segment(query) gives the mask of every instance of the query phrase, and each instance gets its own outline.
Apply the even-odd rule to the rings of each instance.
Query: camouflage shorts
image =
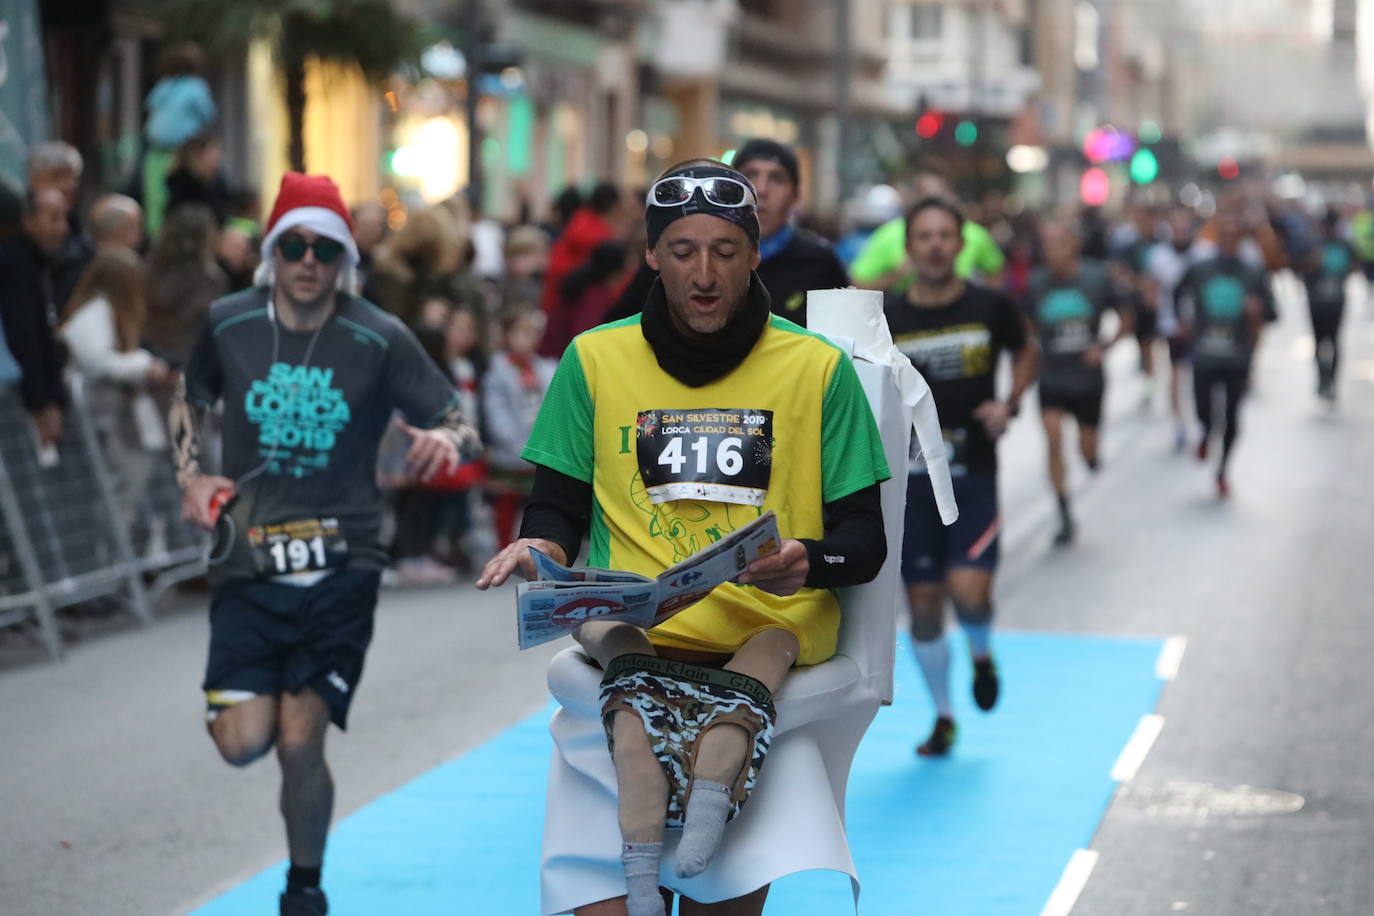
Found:
[[[753,738],[753,755],[733,787],[730,819],[737,815],[754,786],[770,745],[775,713],[770,691],[756,679],[731,671],[669,660],[654,656],[631,654],[614,659],[604,675],[600,695],[603,719],[609,745],[613,748],[613,714],[618,711],[634,712],[642,720],[652,751],[663,768],[670,787],[665,820],[667,827],[681,827],[690,791],[691,776],[700,739],[706,731],[718,724],[734,724],[744,728]]]

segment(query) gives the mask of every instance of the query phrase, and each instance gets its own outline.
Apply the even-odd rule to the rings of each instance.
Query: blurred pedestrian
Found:
[[[627,271],[627,250],[624,243],[614,240],[609,240],[597,245],[587,262],[569,273],[560,286],[559,301],[549,316],[548,323],[539,351],[541,356],[559,358],[575,336],[602,323],[604,317],[614,304]]]
[[[1340,332],[1345,308],[1347,279],[1361,267],[1351,244],[1340,237],[1340,215],[1333,209],[1328,209],[1323,218],[1318,241],[1299,263],[1307,293],[1318,374],[1317,394],[1330,404],[1336,399],[1336,379],[1339,366]]]
[[[1134,312],[1123,306],[1105,265],[1082,257],[1082,241],[1079,226],[1064,220],[1048,220],[1041,226],[1045,265],[1031,278],[1025,311],[1038,335],[1043,355],[1039,385],[1040,408],[1048,449],[1049,474],[1059,508],[1059,527],[1053,542],[1058,546],[1068,546],[1075,537],[1076,528],[1070,505],[1067,464],[1063,446],[1065,421],[1071,418],[1077,426],[1079,450],[1088,469],[1095,473],[1099,466],[1099,430],[1105,393],[1104,357],[1112,346],[1133,333]],[[1102,338],[1102,318],[1108,310],[1116,312],[1119,325],[1113,337]]]
[[[83,157],[73,146],[61,141],[49,141],[37,144],[30,152],[27,163],[29,194],[35,196],[47,189],[55,189],[62,197],[67,228],[55,252],[51,254],[52,292],[53,301],[59,309],[67,301],[77,281],[94,254],[95,244],[89,236],[78,209],[80,184],[84,169]]]
[[[209,134],[189,139],[177,152],[173,167],[166,179],[167,193],[166,213],[185,203],[200,203],[208,206],[214,214],[216,228],[222,226],[229,216],[233,203],[232,196],[221,170],[222,151],[219,139]]]
[[[352,212],[354,239],[359,251],[358,280],[361,288],[365,288],[377,250],[389,236],[388,211],[376,202],[368,202],[355,207]]]
[[[147,216],[147,232],[156,238],[169,205],[168,178],[179,150],[189,141],[207,131],[217,119],[217,109],[205,77],[208,65],[203,51],[193,42],[178,42],[166,48],[159,62],[159,78],[145,99],[147,118],[144,128],[145,149],[140,172],[141,197]]]
[[[1239,409],[1248,388],[1253,358],[1260,336],[1270,290],[1262,271],[1243,260],[1241,249],[1244,229],[1235,214],[1229,212],[1219,213],[1212,223],[1216,255],[1191,266],[1178,285],[1176,296],[1183,328],[1191,342],[1195,407],[1201,428],[1196,454],[1199,462],[1208,459],[1211,439],[1218,425],[1214,397],[1220,389],[1224,405],[1221,455],[1216,474],[1217,495],[1225,499],[1229,494],[1228,468],[1239,433]]]
[[[162,231],[149,256],[147,283],[147,322],[143,339],[152,350],[176,368],[184,365],[201,330],[212,302],[231,291],[230,282],[215,260],[217,232],[213,212],[205,204],[190,203],[177,206],[168,212]]]
[[[503,307],[510,303],[537,303],[542,293],[549,255],[549,245],[546,234],[538,226],[523,225],[512,228],[506,236],[504,252],[504,271],[500,287],[499,300]]]
[[[493,354],[481,384],[485,438],[488,444],[489,486],[495,508],[495,525],[499,548],[514,541],[521,510],[533,484],[534,466],[521,456],[557,364],[538,355],[536,351],[544,331],[545,317],[538,309],[524,308],[509,311],[503,316],[501,348]]]
[[[389,237],[377,250],[364,292],[366,298],[411,326],[417,324],[423,304],[436,296],[467,304],[481,301],[480,294],[462,276],[467,241],[459,232],[449,212],[439,206],[410,213],[404,226]]]
[[[582,193],[576,186],[570,185],[560,191],[551,204],[548,220],[540,227],[546,234],[549,245],[556,242],[577,211],[584,205],[584,199]]]
[[[97,248],[109,246],[121,247],[134,252],[141,251],[144,241],[142,208],[135,200],[125,195],[112,193],[99,197],[91,209],[89,219],[90,235]]]
[[[596,185],[586,203],[575,212],[552,246],[539,306],[546,316],[553,312],[558,302],[559,289],[564,278],[573,270],[587,262],[596,246],[605,241],[621,237],[623,233],[622,195],[614,184],[603,182]]]
[[[175,376],[168,363],[139,346],[146,319],[144,263],[134,251],[116,245],[100,249],[79,281],[63,313],[58,331],[70,354],[71,367],[81,378],[88,415],[101,440],[103,450],[114,478],[115,499],[123,525],[132,530],[156,459],[165,455],[168,442],[162,414],[149,393],[168,390]]]
[[[909,260],[905,236],[905,219],[900,215],[875,230],[848,269],[856,286],[872,289],[902,291],[911,284],[915,271]],[[973,220],[964,220],[964,244],[955,266],[957,275],[997,289],[1001,286],[1005,257],[987,229]],[[957,199],[942,169],[927,164],[917,171],[910,183],[914,191],[913,199],[918,200],[933,196],[946,198],[957,205]]]
[[[1175,426],[1175,450],[1181,452],[1187,444],[1187,427],[1184,418],[1182,394],[1182,380],[1184,372],[1190,364],[1191,344],[1178,316],[1177,295],[1178,285],[1190,267],[1202,257],[1196,246],[1196,218],[1188,207],[1178,206],[1169,213],[1165,227],[1165,239],[1154,246],[1147,255],[1146,270],[1157,296],[1155,309],[1158,333],[1165,338],[1170,362],[1169,392],[1170,410]]]
[[[231,218],[216,235],[215,262],[225,277],[229,291],[237,291],[252,286],[253,277],[259,262],[256,251],[257,237],[249,221]]]
[[[62,364],[54,339],[57,310],[54,295],[53,261],[69,231],[67,199],[60,189],[48,185],[26,197],[20,235],[0,245],[0,325],[4,328],[9,350],[21,367],[20,394],[32,418],[39,443],[45,447],[54,446],[60,436],[67,394],[62,375]]]
[[[761,261],[755,271],[769,293],[772,312],[806,326],[806,291],[846,287],[850,285],[848,274],[833,248],[822,237],[793,225],[794,214],[801,201],[800,169],[795,150],[770,138],[751,139],[740,147],[731,164],[753,184],[758,200],[757,214],[761,231],[759,246]]]

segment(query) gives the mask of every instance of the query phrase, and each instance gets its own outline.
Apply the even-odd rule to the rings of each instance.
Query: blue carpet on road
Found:
[[[1037,916],[1074,850],[1088,846],[1114,790],[1109,771],[1143,714],[1153,711],[1162,685],[1153,672],[1161,641],[1005,632],[995,642],[1004,683],[1004,699],[990,716],[977,712],[967,694],[970,669],[964,651],[957,651],[953,674],[961,729],[955,753],[943,761],[920,760],[912,747],[930,728],[933,712],[906,644],[899,648],[896,704],[881,711],[861,746],[852,774],[848,802],[849,837],[863,886],[860,911],[865,916]],[[342,820],[332,832],[324,877],[333,916],[492,914],[520,916],[539,913],[538,859],[549,747],[547,710],[524,720],[474,751],[436,768]],[[800,874],[773,885],[768,914],[852,914],[849,879],[834,872]],[[263,916],[274,913],[286,866],[282,861],[196,910],[192,916]]]

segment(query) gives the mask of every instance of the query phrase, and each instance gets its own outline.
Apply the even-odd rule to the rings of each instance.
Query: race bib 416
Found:
[[[643,483],[653,503],[692,499],[762,506],[770,482],[773,441],[773,411],[760,409],[704,408],[687,410],[660,409],[640,411],[636,420],[637,458]]]

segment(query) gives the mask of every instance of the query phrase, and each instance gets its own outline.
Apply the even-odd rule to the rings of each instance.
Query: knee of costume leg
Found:
[[[990,602],[986,603],[971,603],[962,601],[955,597],[952,601],[957,619],[962,623],[973,624],[986,624],[993,618],[993,608]]]
[[[651,750],[663,769],[669,785],[666,826],[682,827],[690,786],[690,775],[702,734],[717,724],[737,724],[751,736],[752,752],[733,789],[731,817],[736,815],[752,790],[771,742],[775,712],[770,691],[756,679],[734,672],[683,663],[646,655],[625,655],[614,660],[607,668],[601,691],[603,725],[612,744],[614,712],[633,711],[644,724]]]

